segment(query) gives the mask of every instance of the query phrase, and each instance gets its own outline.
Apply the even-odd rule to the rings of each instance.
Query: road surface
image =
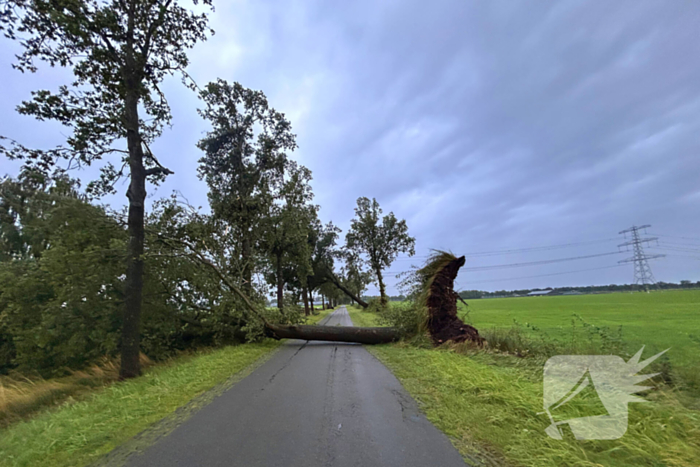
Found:
[[[131,467],[213,466],[273,466],[288,467],[353,466],[439,467],[465,466],[462,458],[443,433],[436,429],[418,410],[416,404],[386,367],[377,360],[360,345],[324,342],[288,341],[267,362],[142,453],[129,455],[127,465]],[[324,325],[353,325],[346,309],[342,307],[324,319]]]

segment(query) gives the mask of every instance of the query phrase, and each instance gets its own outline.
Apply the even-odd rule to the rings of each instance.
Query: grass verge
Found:
[[[323,310],[319,309],[315,309],[316,314],[306,317],[304,324],[313,325],[318,324],[321,320],[334,311],[334,309],[329,309]]]
[[[151,367],[141,377],[128,381],[113,384],[78,402],[73,401],[37,416],[30,420],[14,424],[0,431],[0,466],[28,466],[77,467],[89,464],[185,404],[193,398],[225,381],[277,347],[279,342],[266,341],[262,343],[235,346],[179,357],[165,364]]]
[[[403,343],[377,346],[366,346],[368,350],[390,368],[411,395],[416,399],[428,418],[452,439],[454,444],[468,461],[487,465],[592,467],[603,466],[639,467],[644,466],[696,466],[700,455],[700,412],[688,409],[681,404],[674,393],[662,390],[654,391],[646,397],[652,404],[629,404],[629,429],[621,439],[609,441],[576,441],[573,437],[559,441],[549,438],[544,431],[549,424],[547,415],[538,415],[542,410],[542,366],[536,360],[483,352],[464,354],[452,349],[421,348]],[[355,326],[380,325],[377,315],[354,308],[348,308]]]
[[[29,418],[39,412],[51,407],[59,405],[69,399],[76,400],[112,384],[118,380],[119,364],[116,359],[104,359],[102,362],[80,371],[73,371],[67,376],[45,379],[38,375],[27,375],[20,373],[13,373],[7,376],[0,376],[0,429],[5,428],[12,424]],[[141,354],[141,366],[145,369],[154,364],[145,355]]]

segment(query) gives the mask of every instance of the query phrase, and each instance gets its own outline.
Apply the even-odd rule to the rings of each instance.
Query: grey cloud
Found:
[[[449,248],[456,253],[509,249],[615,237],[618,231],[633,224],[652,223],[656,232],[692,236],[700,226],[698,135],[700,124],[700,33],[697,28],[700,4],[689,2],[633,1],[605,2],[345,2],[298,1],[287,3],[250,1],[218,4],[213,24],[218,34],[193,52],[191,72],[201,84],[220,77],[265,91],[272,105],[290,115],[300,145],[295,157],[313,170],[316,201],[322,205],[321,215],[347,229],[357,196],[376,197],[384,209],[407,219],[422,256],[431,248]],[[176,172],[154,197],[179,189],[198,204],[206,203],[206,187],[196,178],[197,140],[207,128],[195,113],[197,97],[172,82],[166,86],[176,119],[174,127],[155,146]],[[508,282],[478,283],[481,289],[630,281],[632,267]],[[473,281],[553,273],[612,265],[617,258],[606,257],[557,265],[460,275],[460,284],[468,288]],[[616,249],[614,241],[571,249],[469,260],[472,265],[508,263],[589,254]],[[698,261],[670,257],[652,266],[660,280],[698,279]],[[12,106],[1,98],[3,129]],[[403,259],[390,269],[400,270],[417,261]],[[12,130],[31,135],[27,121]],[[33,89],[11,78],[18,92]]]

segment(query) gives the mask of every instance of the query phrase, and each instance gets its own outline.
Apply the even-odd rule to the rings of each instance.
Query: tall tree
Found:
[[[286,152],[296,149],[295,136],[291,132],[291,125],[284,115],[269,107],[267,99],[262,92],[247,89],[238,83],[230,84],[224,80],[209,83],[200,95],[207,107],[199,111],[200,115],[212,123],[212,130],[197,144],[206,154],[200,161],[199,172],[209,186],[209,200],[215,217],[227,223],[235,248],[235,252],[241,260],[240,278],[247,293],[252,294],[252,278],[257,240],[261,233],[261,221],[268,213],[275,194],[282,182],[287,159]]]
[[[309,183],[311,179],[311,173],[307,168],[297,164],[293,161],[288,161],[286,179],[275,203],[270,206],[270,210],[266,220],[261,242],[262,249],[267,252],[267,258],[271,274],[267,274],[277,291],[277,306],[282,312],[284,305],[285,267],[291,264],[294,268],[296,277],[305,279],[312,272],[308,245],[309,227],[316,217],[318,207],[310,204],[313,198],[313,194]]]
[[[374,272],[379,286],[382,306],[386,306],[388,302],[382,273],[383,269],[388,268],[400,253],[408,253],[410,257],[415,254],[415,238],[409,236],[405,220],[398,220],[392,212],[381,218],[382,211],[376,199],[370,200],[364,196],[357,199],[357,206],[355,210],[355,217],[351,222],[351,227],[346,236],[346,248],[358,257],[364,257],[364,260]]]
[[[170,109],[160,84],[166,76],[181,72],[186,83],[187,50],[208,36],[207,14],[191,12],[174,0],[4,0],[0,21],[7,37],[18,39],[24,50],[15,66],[21,72],[38,70],[34,59],[70,68],[75,78],[71,84],[60,86],[57,92],[42,90],[32,93],[32,100],[24,102],[18,108],[20,113],[33,116],[40,120],[56,120],[71,129],[66,145],[49,150],[31,150],[14,141],[0,150],[10,157],[44,170],[51,170],[56,160],[62,158],[68,161],[69,167],[88,165],[109,155],[118,155],[121,159],[116,166],[109,161],[103,166],[101,178],[87,188],[94,196],[113,191],[116,180],[128,173],[130,180],[127,196],[129,203],[127,261],[123,323],[121,338],[121,379],[140,375],[139,354],[143,280],[144,218],[147,178],[157,183],[173,172],[162,165],[148,147],[171,120]],[[211,6],[211,0],[201,0],[204,5]],[[199,0],[191,0],[197,6]]]

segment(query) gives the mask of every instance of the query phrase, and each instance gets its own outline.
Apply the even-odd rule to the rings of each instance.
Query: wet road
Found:
[[[360,345],[322,342],[288,341],[267,362],[142,453],[130,455],[126,465],[132,467],[151,466],[282,466],[286,467],[349,466],[443,467],[464,466],[462,459],[445,435],[435,428],[418,410],[416,404],[386,367],[377,360]],[[322,325],[353,325],[344,306],[327,317]]]

